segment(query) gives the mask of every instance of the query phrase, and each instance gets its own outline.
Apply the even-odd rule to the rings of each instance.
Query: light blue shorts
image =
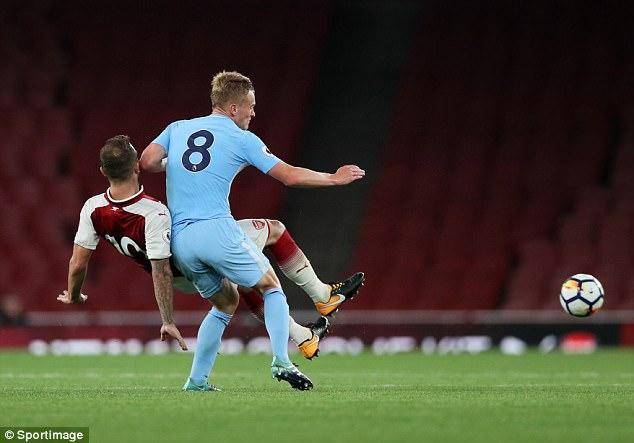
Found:
[[[224,218],[198,221],[190,224],[181,230],[172,238],[171,248],[175,263],[189,281],[193,283],[203,297],[208,298],[212,296],[221,289],[224,276],[240,286],[253,287],[258,282],[271,266],[267,258],[246,234],[240,228],[234,218]]]

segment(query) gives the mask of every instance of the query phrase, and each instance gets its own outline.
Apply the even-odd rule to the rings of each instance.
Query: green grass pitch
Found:
[[[383,356],[364,354],[357,356],[323,356],[311,362],[298,362],[317,387],[311,392],[292,391],[287,384],[270,380],[267,355],[219,356],[213,381],[225,389],[222,393],[184,393],[179,390],[188,373],[192,354],[170,354],[161,356],[37,357],[21,353],[0,353],[0,426],[89,426],[91,442],[298,442],[514,442],[634,442],[634,350],[604,350],[591,355],[529,354],[518,357],[505,356],[496,352],[474,355],[427,356],[417,353]]]

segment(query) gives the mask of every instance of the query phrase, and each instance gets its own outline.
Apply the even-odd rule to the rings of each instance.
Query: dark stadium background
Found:
[[[35,338],[155,338],[159,323],[150,278],[104,243],[93,257],[85,289],[90,303],[80,307],[63,306],[54,299],[66,284],[67,265],[80,209],[85,199],[106,189],[98,168],[98,150],[111,135],[129,134],[140,151],[171,121],[209,113],[209,78],[219,70],[237,70],[251,77],[256,87],[257,106],[252,128],[275,153],[290,163],[333,172],[340,164],[356,163],[368,172],[365,179],[348,187],[324,190],[290,190],[256,171],[247,170],[234,183],[231,200],[235,218],[266,217],[282,219],[325,282],[362,269],[368,280],[359,297],[338,313],[332,333],[369,339],[380,336],[440,336],[487,334],[496,340],[509,333],[534,344],[551,331],[555,336],[583,329],[608,344],[634,344],[634,238],[634,113],[632,19],[627,2],[527,1],[192,1],[112,2],[10,0],[0,7],[0,108],[1,112],[0,223],[0,291],[6,326],[0,330],[1,346],[23,346]],[[603,282],[607,293],[604,311],[589,319],[576,320],[563,313],[557,297],[562,280],[577,272],[593,273]],[[206,307],[196,296],[176,295],[179,324],[191,337]],[[304,321],[313,318],[307,298],[284,279],[291,306]],[[246,315],[229,329],[228,335],[264,334]],[[146,191],[164,199],[164,176],[142,176]]]

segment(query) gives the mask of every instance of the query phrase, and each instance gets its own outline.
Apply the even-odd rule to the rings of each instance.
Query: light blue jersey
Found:
[[[242,130],[228,117],[221,115],[211,115],[187,120],[176,121],[170,124],[154,141],[165,149],[168,155],[166,184],[168,204],[172,215],[173,235],[177,235],[180,230],[189,223],[204,220],[232,217],[228,200],[232,181],[239,172],[248,165],[253,165],[266,174],[280,160],[270,152],[260,138],[249,131]]]
[[[245,235],[231,215],[228,200],[232,181],[239,172],[248,165],[253,165],[266,174],[280,160],[269,152],[264,143],[253,133],[240,129],[230,118],[220,115],[211,115],[203,117],[173,122],[154,141],[166,150],[168,157],[166,173],[168,204],[172,217],[172,235],[171,248],[175,262],[188,280],[192,281],[200,293],[207,298],[213,296],[222,286],[223,276],[244,287],[253,287],[270,267],[268,260],[257,246]]]
[[[231,215],[228,199],[233,178],[246,166],[251,165],[266,173],[281,160],[270,153],[262,141],[252,133],[241,129],[229,117],[213,114],[209,116],[173,122],[153,141],[165,149],[168,155],[166,173],[168,204],[172,217],[172,231],[171,248],[175,264],[196,287],[203,297],[211,299],[227,286],[226,278],[242,287],[254,287],[270,269],[270,263],[264,254],[240,228]],[[213,308],[201,324],[191,373],[185,389],[192,383],[196,386],[205,385],[220,345],[221,335],[232,316]],[[263,292],[265,325],[270,336],[274,355],[272,372],[291,365],[288,355],[289,322],[288,305],[282,288],[272,287]]]

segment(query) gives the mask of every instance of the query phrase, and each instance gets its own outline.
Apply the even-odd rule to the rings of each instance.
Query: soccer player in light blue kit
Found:
[[[363,177],[366,172],[354,165],[341,166],[333,175],[289,165],[272,154],[262,140],[248,130],[249,122],[255,115],[255,92],[250,79],[236,72],[221,72],[213,77],[211,91],[212,115],[173,122],[144,150],[140,160],[142,168],[151,172],[166,170],[168,206],[172,215],[172,251],[176,264],[203,296],[210,299],[214,305],[201,324],[190,377],[184,386],[185,390],[218,390],[207,382],[219,348],[222,335],[238,304],[238,293],[229,280],[241,286],[255,288],[263,295],[265,323],[271,341],[273,356],[271,371],[274,378],[287,381],[293,388],[307,390],[313,387],[312,382],[291,363],[287,352],[289,307],[279,281],[265,256],[240,229],[231,214],[228,201],[231,184],[236,175],[247,166],[252,165],[288,186],[301,187],[322,187],[348,184]]]

